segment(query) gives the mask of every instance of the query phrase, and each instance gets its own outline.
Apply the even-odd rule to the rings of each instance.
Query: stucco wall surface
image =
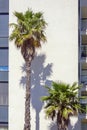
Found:
[[[43,45],[42,49],[38,51],[34,60],[32,63],[32,67],[31,92],[31,130],[56,130],[55,124],[49,120],[45,119],[44,108],[43,110],[44,104],[40,101],[40,97],[46,94],[46,92],[43,87],[44,83],[45,84],[49,85],[53,79],[54,81],[58,80],[61,80],[68,83],[73,83],[74,81],[78,81],[78,0],[16,0],[10,0],[9,13],[9,23],[16,22],[16,20],[14,16],[13,17],[13,12],[16,11],[23,12],[27,10],[27,8],[32,8],[32,10],[36,11],[40,11],[44,12],[44,17],[46,21],[48,24],[46,31],[47,41],[47,43]],[[25,87],[25,78],[26,76],[24,66],[24,61],[19,50],[18,51],[14,45],[14,42],[10,42],[9,45],[9,130],[23,130],[24,119],[24,115]],[[77,123],[77,117],[76,120],[73,124]],[[9,33],[10,35],[11,31],[11,29]]]

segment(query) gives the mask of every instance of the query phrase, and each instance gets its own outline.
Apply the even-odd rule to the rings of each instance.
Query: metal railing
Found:
[[[87,19],[82,19],[81,22],[81,31],[87,31]]]
[[[87,57],[87,45],[82,45],[81,48],[81,57]]]
[[[81,75],[81,82],[87,84],[87,75]]]
[[[8,81],[8,66],[0,66],[0,82],[2,81],[6,82],[4,81]]]

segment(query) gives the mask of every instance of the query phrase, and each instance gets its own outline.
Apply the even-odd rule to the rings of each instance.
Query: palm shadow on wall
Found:
[[[39,120],[40,116],[39,118],[40,111],[41,111],[43,106],[43,102],[40,101],[40,98],[45,95],[46,95],[46,89],[42,86],[46,85],[50,86],[52,82],[50,79],[49,81],[49,79],[52,74],[52,68],[53,64],[51,63],[47,63],[49,64],[45,65],[46,56],[43,54],[39,55],[36,55],[33,61],[32,60],[31,71],[31,103],[33,108],[35,109],[36,113],[36,129],[34,130],[40,130]],[[22,77],[21,76],[20,84],[22,84],[25,88],[26,84],[26,76]],[[25,72],[25,65],[24,65],[21,67],[23,72]]]
[[[76,130],[81,129],[79,127],[79,123],[81,122],[77,121],[74,125],[71,125],[71,123],[69,123],[68,130]],[[56,121],[52,121],[54,122],[50,124],[52,125],[49,126],[50,130],[57,130],[57,128],[58,130]]]

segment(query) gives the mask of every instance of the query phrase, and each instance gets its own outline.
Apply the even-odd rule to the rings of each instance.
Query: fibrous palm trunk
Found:
[[[25,119],[24,130],[31,130],[30,119],[31,118],[30,115],[30,95],[31,81],[31,63],[34,57],[35,51],[35,49],[32,43],[32,41],[33,40],[29,39],[25,41],[21,49],[21,52],[25,61],[26,65],[26,90],[25,105]]]
[[[68,128],[64,127],[66,128],[61,128],[59,125],[58,130],[68,130]]]
[[[61,114],[62,113],[58,112],[57,117],[57,122],[58,130],[68,130],[69,119],[64,119]]]
[[[31,65],[30,61],[26,61],[26,76],[27,74],[26,78],[27,76],[26,85],[26,95],[25,99],[26,97],[25,102],[25,119],[24,130],[30,130],[30,80],[31,76],[30,78],[31,72]]]
[[[31,62],[30,61],[26,61],[26,73],[27,77],[26,82],[26,95],[25,99],[26,97],[25,102],[25,119],[24,130],[30,130],[31,129],[30,122],[30,117],[31,119],[30,114],[30,90],[31,86],[30,82],[31,78]]]

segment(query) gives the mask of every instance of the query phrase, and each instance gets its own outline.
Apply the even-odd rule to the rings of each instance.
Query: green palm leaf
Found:
[[[47,24],[44,19],[43,17],[43,13],[42,12],[38,12],[34,13],[31,9],[29,9],[24,13],[15,11],[14,13],[14,17],[15,15],[17,19],[17,23],[12,23],[11,22],[10,27],[12,27],[13,30],[11,35],[10,36],[10,40],[14,40],[15,41],[15,45],[18,47],[20,47],[24,44],[26,40],[30,39],[34,39],[33,40],[32,44],[34,48],[42,47],[41,46],[42,41],[43,43],[46,42],[46,38],[45,31],[44,31],[47,25]]]
[[[78,111],[81,111],[82,107],[81,109],[80,101],[80,97],[78,97],[78,91],[81,86],[76,83],[73,83],[72,85],[61,82],[52,82],[52,86],[51,87],[45,86],[46,90],[47,88],[48,95],[46,96],[44,96],[40,99],[42,99],[42,101],[46,102],[45,110],[46,114],[46,116],[47,116],[53,119],[53,118],[57,116],[57,124],[60,124],[61,122],[61,127],[63,124],[63,127],[68,125],[66,124],[67,120],[69,124],[69,119],[70,115],[74,115],[78,113]],[[52,113],[54,112],[55,114]]]
[[[25,115],[24,130],[28,129],[29,130],[30,130],[30,117],[31,119],[30,114],[30,86],[31,88],[30,82],[31,78],[30,80],[31,70],[31,63],[35,55],[35,53],[36,49],[42,46],[42,43],[46,42],[46,40],[45,29],[47,24],[44,19],[43,17],[43,13],[41,12],[34,13],[31,9],[29,9],[25,12],[24,13],[15,11],[14,13],[14,17],[15,16],[17,20],[16,23],[11,23],[10,26],[12,28],[12,32],[10,36],[10,40],[14,40],[14,44],[15,44],[17,48],[21,49],[21,53],[25,61],[26,67],[26,89],[25,93],[26,91],[25,102]],[[42,101],[47,100],[47,101],[51,98],[49,97],[44,97]]]

